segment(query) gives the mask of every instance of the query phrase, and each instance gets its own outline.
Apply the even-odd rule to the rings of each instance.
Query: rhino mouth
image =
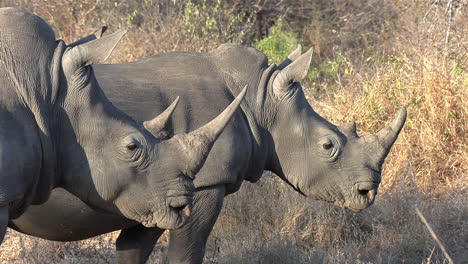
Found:
[[[371,206],[375,201],[379,184],[378,182],[372,181],[367,182],[361,182],[357,183],[353,189],[353,196],[352,194],[353,199],[352,199],[345,204],[345,207],[357,212],[361,211]]]
[[[178,213],[184,225],[186,223],[191,214],[191,206],[189,205],[187,205],[181,208],[174,208],[174,209],[179,211],[179,213]]]
[[[191,214],[193,200],[195,193],[195,189],[192,182],[188,180],[178,178],[173,185],[164,187],[164,192],[151,202],[150,201],[144,202],[147,206],[152,205],[151,207],[147,209],[146,213],[142,215],[139,222],[146,227],[157,227],[161,229],[176,229],[182,227],[187,221]]]
[[[371,181],[373,182],[361,182],[356,184],[353,189],[351,194],[349,195],[349,199],[338,200],[334,201],[334,204],[343,208],[347,208],[352,210],[356,212],[359,212],[371,206],[375,201],[379,184],[378,182]]]
[[[374,203],[377,192],[377,190],[373,189],[374,190],[358,191],[359,195],[357,197],[354,202],[349,203],[346,207],[356,212],[359,212],[369,207]]]
[[[184,202],[177,203],[177,206],[165,206],[164,213],[159,210],[153,210],[146,215],[143,220],[139,221],[142,225],[149,228],[156,227],[163,229],[176,229],[181,227],[186,224],[191,214],[191,199],[187,199],[187,197],[183,197]]]

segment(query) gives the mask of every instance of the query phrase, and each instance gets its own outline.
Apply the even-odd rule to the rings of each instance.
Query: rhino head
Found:
[[[340,206],[359,211],[369,207],[374,202],[381,179],[382,166],[386,157],[399,134],[406,120],[406,108],[402,107],[399,113],[389,126],[384,128],[375,134],[359,137],[356,132],[356,124],[352,122],[342,126],[337,126],[329,122],[314,111],[305,97],[300,82],[307,75],[312,56],[312,49],[301,55],[300,45],[287,59],[280,64],[272,74],[267,86],[268,108],[272,109],[266,122],[274,147],[272,154],[271,170],[277,174],[298,191],[309,197],[334,203]]]
[[[180,227],[184,224],[189,213],[194,190],[192,180],[203,164],[212,146],[240,104],[246,92],[246,87],[226,110],[209,123],[188,134],[178,134],[168,139],[160,139],[158,135],[168,122],[177,104],[178,99],[165,111],[154,119],[141,123],[134,120],[114,107],[105,96],[95,78],[91,64],[104,62],[126,31],[118,31],[113,34],[99,38],[86,38],[67,46],[63,53],[61,61],[62,77],[60,94],[57,100],[60,123],[58,125],[60,133],[59,152],[61,173],[63,173],[62,186],[94,208],[117,213],[150,227],[158,227],[164,229],[172,229]]]

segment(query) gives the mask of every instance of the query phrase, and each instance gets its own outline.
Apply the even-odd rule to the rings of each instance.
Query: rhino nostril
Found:
[[[369,190],[358,190],[358,193],[363,196],[367,196],[367,195],[369,192]]]
[[[191,213],[191,210],[190,205],[186,205],[186,206],[175,208],[173,209],[176,209],[179,213],[184,223],[185,222],[186,222]]]
[[[372,203],[374,200],[377,193],[377,191],[376,189],[373,189],[369,190],[358,190],[358,194],[366,199],[367,201]]]

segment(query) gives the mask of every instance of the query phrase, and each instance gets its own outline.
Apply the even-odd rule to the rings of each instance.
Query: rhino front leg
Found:
[[[164,231],[164,230],[157,228],[148,228],[138,225],[138,226],[122,230],[116,242],[117,254],[117,262],[123,264],[141,264],[146,263],[154,247],[156,242]]]
[[[5,235],[9,219],[9,213],[8,206],[2,206],[4,207],[0,207],[0,244],[2,243]]]
[[[171,230],[168,254],[171,264],[180,263],[188,263],[193,264],[202,263],[205,251],[206,242],[221,210],[225,193],[225,187],[220,185],[221,186],[210,187],[197,190],[194,198],[191,216],[190,216],[188,221],[182,228],[175,230]]]

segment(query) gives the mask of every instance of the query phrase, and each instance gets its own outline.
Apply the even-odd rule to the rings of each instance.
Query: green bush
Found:
[[[269,63],[280,63],[296,48],[299,42],[300,36],[289,28],[287,26],[281,17],[270,30],[269,34],[264,38],[255,42],[253,46],[266,54],[269,59]],[[348,59],[346,58],[337,50],[337,55],[330,59],[326,60],[320,62],[314,59],[310,68],[308,76],[304,83],[304,88],[310,92],[317,96],[321,88],[328,86],[336,81],[338,75],[347,75],[352,73],[353,69]],[[308,49],[310,47],[304,47]]]
[[[270,63],[279,63],[285,59],[289,54],[293,50],[298,46],[299,40],[298,34],[287,28],[282,19],[279,19],[274,26],[270,28],[269,36],[255,42],[253,46],[267,55]]]

